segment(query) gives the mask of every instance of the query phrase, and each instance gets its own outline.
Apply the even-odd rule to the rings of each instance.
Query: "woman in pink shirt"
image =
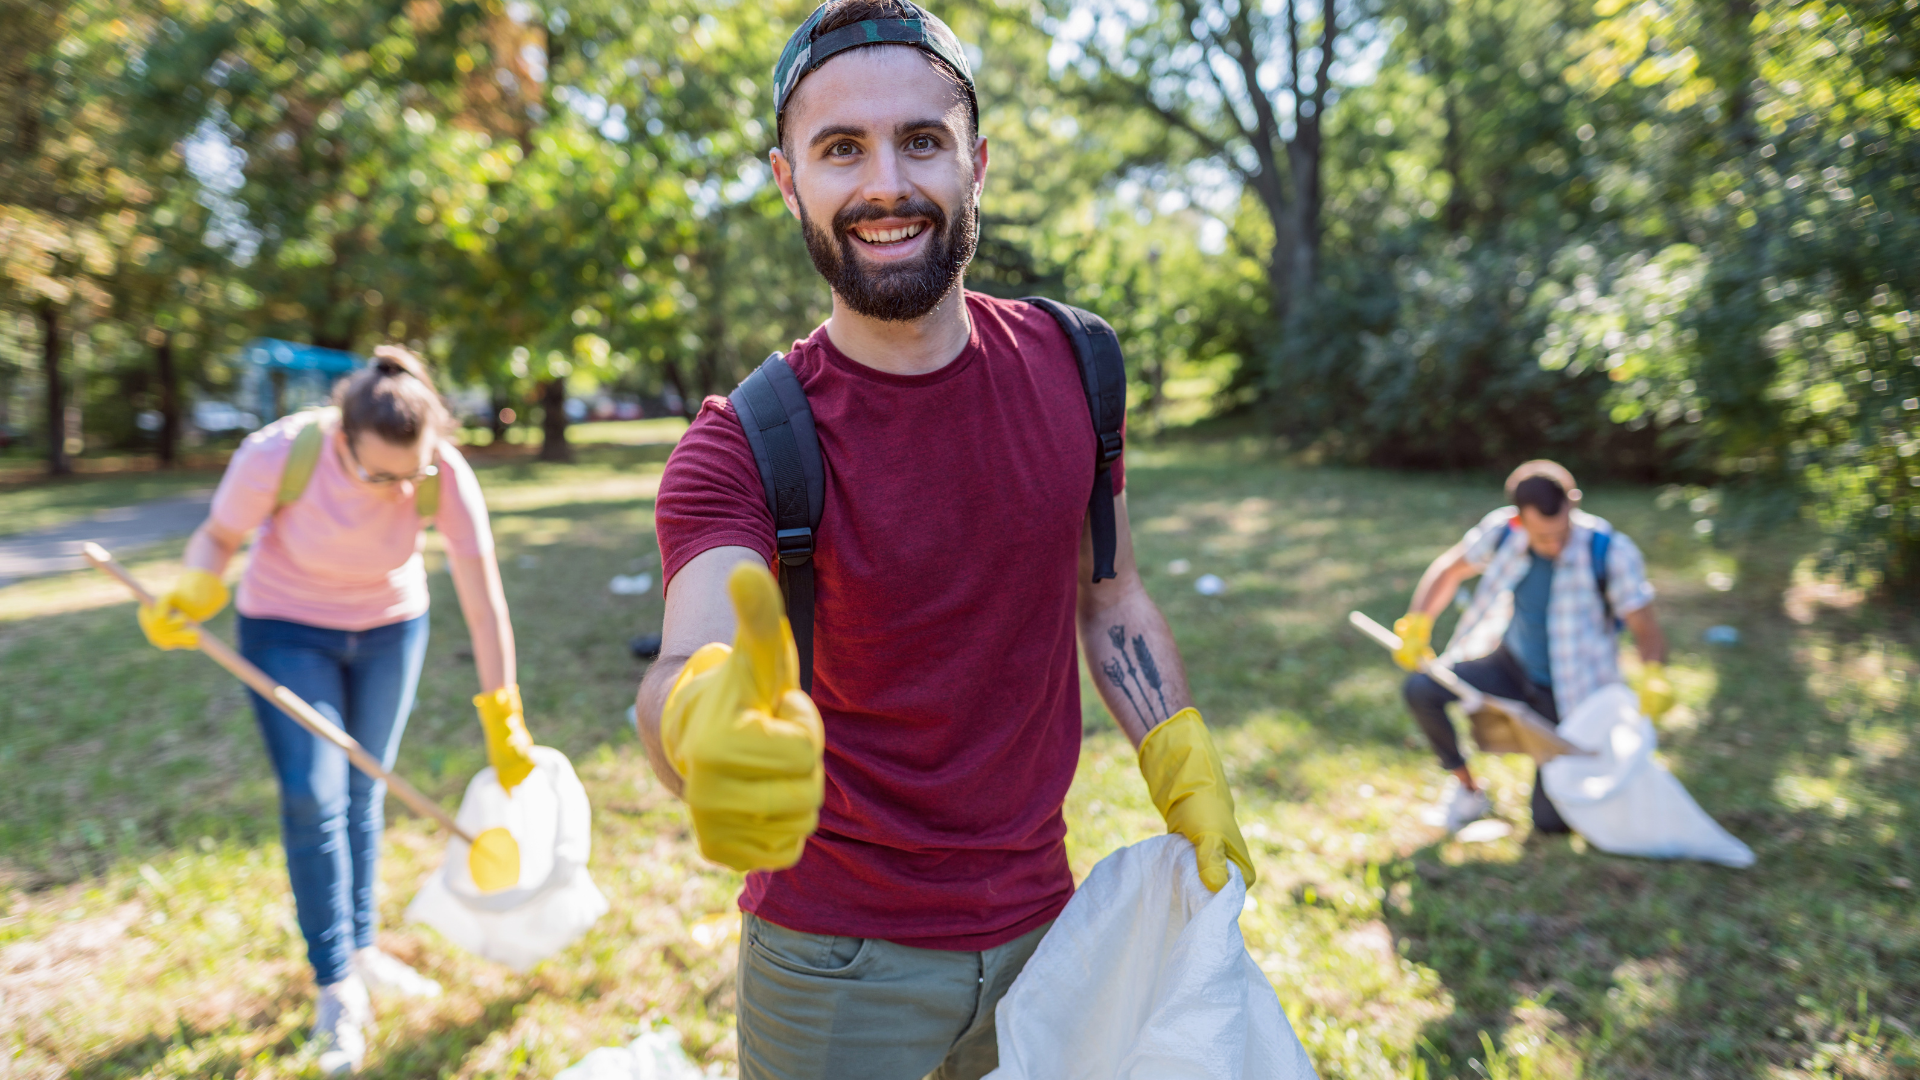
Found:
[[[160,648],[192,648],[198,640],[181,618],[208,619],[228,601],[221,574],[250,531],[259,530],[237,592],[238,632],[242,654],[342,727],[389,766],[393,764],[419,679],[427,638],[429,597],[422,553],[428,520],[440,530],[471,639],[482,693],[476,698],[490,760],[510,791],[532,768],[516,678],[515,647],[486,511],[476,477],[446,436],[452,419],[419,358],[398,347],[381,347],[371,365],[339,382],[332,407],[286,417],[251,435],[233,457],[204,522],[187,543],[185,571],[173,590],[139,614],[143,631]],[[280,783],[283,837],[300,926],[320,990],[315,1032],[324,1073],[337,1074],[359,1067],[370,1017],[368,987],[416,996],[437,996],[440,987],[377,948],[375,895],[385,787],[349,766],[345,753],[315,737],[256,694],[253,706]],[[319,424],[318,443],[297,451],[301,431]]]

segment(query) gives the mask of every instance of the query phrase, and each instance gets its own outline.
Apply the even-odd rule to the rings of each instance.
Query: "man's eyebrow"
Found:
[[[946,130],[950,127],[944,117],[937,117],[903,122],[896,125],[895,132],[897,136],[902,136],[912,132],[934,129]]]
[[[830,125],[819,130],[813,134],[808,143],[809,147],[815,147],[829,140],[842,137],[865,138],[868,132],[866,128],[855,125]]]

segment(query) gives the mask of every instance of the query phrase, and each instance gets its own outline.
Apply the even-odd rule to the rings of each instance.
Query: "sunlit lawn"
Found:
[[[1697,541],[1684,502],[1661,510],[1654,489],[1599,489],[1588,503],[1637,537],[1653,559],[1684,703],[1662,732],[1667,759],[1702,803],[1759,853],[1751,871],[1602,857],[1576,840],[1527,838],[1525,799],[1531,772],[1514,759],[1489,765],[1512,838],[1476,846],[1443,842],[1417,819],[1441,779],[1398,704],[1396,670],[1343,622],[1349,608],[1394,616],[1422,566],[1498,495],[1489,480],[1279,467],[1246,444],[1168,442],[1130,452],[1130,501],[1148,581],[1180,636],[1202,708],[1217,727],[1262,875],[1241,925],[1324,1076],[1912,1076],[1920,1073],[1920,916],[1909,880],[1920,876],[1915,630],[1873,606],[1812,606],[1794,623],[1781,602],[1810,539],[1791,529],[1717,551]],[[301,1074],[311,994],[279,851],[271,780],[239,688],[203,658],[146,649],[112,583],[76,574],[0,590],[0,1063],[0,1076],[273,1076]],[[585,940],[524,978],[469,957],[399,917],[418,882],[438,863],[442,838],[392,804],[383,943],[448,986],[443,1000],[386,1006],[367,1072],[373,1076],[547,1076],[591,1049],[671,1021],[696,1059],[731,1065],[732,943],[692,925],[729,909],[738,879],[697,859],[684,813],[653,781],[621,716],[643,667],[626,654],[630,634],[658,628],[661,595],[611,596],[612,575],[658,571],[650,502],[667,448],[651,429],[607,426],[608,443],[582,438],[580,465],[541,467],[513,457],[482,465],[520,643],[530,723],[538,738],[571,754],[595,802],[595,876],[615,908]],[[400,769],[450,806],[484,757],[469,705],[473,676],[449,583],[437,574],[433,646]],[[1068,805],[1075,870],[1158,829],[1125,745],[1097,706],[1089,705],[1084,760]],[[1717,622],[1740,628],[1739,646],[1705,647],[1701,632]],[[1191,581],[1209,571],[1227,580],[1224,596],[1198,596]],[[174,563],[134,560],[141,574],[165,582]],[[1733,574],[1730,593],[1707,588],[1708,571]]]

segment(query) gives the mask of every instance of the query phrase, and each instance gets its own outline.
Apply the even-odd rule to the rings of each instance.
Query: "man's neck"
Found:
[[[924,375],[938,370],[955,360],[966,347],[972,333],[961,284],[957,284],[929,313],[913,321],[889,321],[870,318],[848,308],[837,294],[833,295],[832,315],[825,326],[830,340],[843,355],[865,366],[894,375]]]

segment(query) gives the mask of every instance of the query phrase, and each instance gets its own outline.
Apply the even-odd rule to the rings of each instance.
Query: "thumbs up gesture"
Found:
[[[799,861],[807,838],[816,829],[824,792],[824,729],[816,706],[800,689],[797,652],[776,583],[765,567],[745,562],[734,569],[727,584],[738,622],[733,646],[715,642],[701,647],[688,661],[670,691],[662,714],[661,737],[669,762],[685,781],[685,795],[703,856],[737,870],[782,869]]]

